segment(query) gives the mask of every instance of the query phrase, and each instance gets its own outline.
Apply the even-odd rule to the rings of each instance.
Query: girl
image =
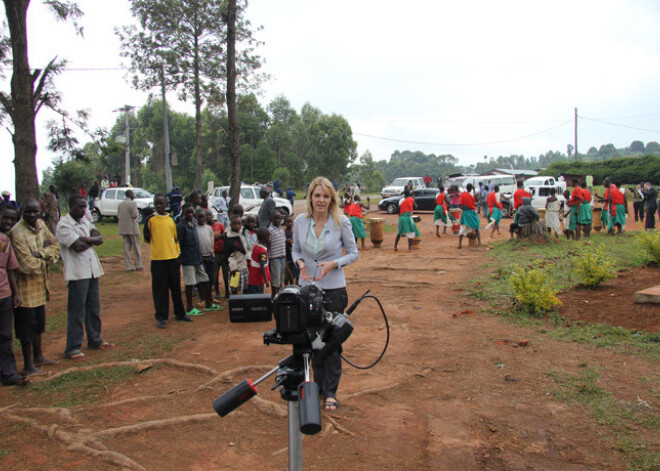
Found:
[[[362,219],[362,208],[370,210],[370,198],[367,196],[367,204],[366,206],[362,203],[359,195],[354,195],[354,202],[350,205],[348,213],[352,227],[352,230],[357,243],[359,238],[361,241],[361,249],[366,251],[365,243],[366,233],[363,220]]]
[[[409,251],[412,251],[412,241],[415,236],[420,236],[420,232],[417,228],[415,223],[412,218],[412,212],[417,206],[415,200],[410,195],[410,190],[406,187],[404,190],[404,199],[399,206],[399,218],[397,235],[396,235],[394,247],[394,251],[398,251],[397,246],[402,235],[408,238],[408,247]]]
[[[492,239],[496,230],[499,235],[501,230],[499,229],[500,221],[502,217],[502,209],[501,196],[499,190],[499,185],[494,185],[494,191],[490,192],[487,198],[488,213],[488,217],[489,223],[486,228],[487,229],[492,226],[490,237]]]
[[[439,186],[439,192],[436,198],[436,207],[434,211],[434,223],[436,227],[436,236],[440,237],[439,229],[441,225],[443,228],[443,235],[447,235],[447,227],[451,225],[450,219],[452,220],[454,219],[448,211],[447,207],[446,196],[444,192],[444,186]]]

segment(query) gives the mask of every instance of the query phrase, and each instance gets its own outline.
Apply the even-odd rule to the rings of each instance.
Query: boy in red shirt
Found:
[[[267,248],[270,238],[270,232],[268,228],[263,227],[258,229],[256,233],[257,237],[257,244],[253,247],[249,261],[249,268],[248,285],[247,294],[264,294],[264,285],[269,288],[270,274],[268,263],[268,255]]]

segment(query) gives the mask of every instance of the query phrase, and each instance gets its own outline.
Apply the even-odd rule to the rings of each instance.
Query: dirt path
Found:
[[[362,251],[360,261],[347,269],[351,301],[368,289],[382,301],[391,326],[390,347],[382,362],[367,372],[345,366],[339,393],[340,407],[336,414],[323,414],[324,430],[318,435],[304,437],[304,468],[308,470],[577,470],[626,469],[615,442],[580,406],[557,401],[551,394],[557,387],[549,372],[576,374],[586,364],[599,369],[605,387],[625,401],[640,397],[657,409],[660,403],[641,378],[657,375],[657,364],[580,344],[563,343],[482,312],[483,306],[465,295],[475,271],[483,262],[487,248],[456,250],[456,237],[434,238],[431,214],[423,214],[421,251],[392,250],[394,234],[387,232],[383,248]],[[287,467],[286,407],[269,380],[258,388],[261,394],[225,418],[218,417],[210,407],[213,399],[247,376],[255,380],[291,352],[287,346],[263,346],[261,335],[271,324],[229,324],[227,310],[197,318],[193,324],[170,323],[165,331],[157,330],[153,319],[149,272],[125,273],[119,257],[103,260],[107,275],[101,281],[105,338],[118,344],[114,352],[91,352],[88,364],[130,360],[134,345],[149,346],[152,356],[177,360],[173,362],[132,362],[140,373],[102,393],[98,403],[73,407],[40,409],[29,391],[0,390],[0,448],[12,452],[1,458],[4,469],[45,469],[97,470],[134,469],[167,470],[281,470]],[[384,344],[385,331],[376,306],[365,301],[352,317],[356,330],[344,347],[345,355],[361,365],[373,362]],[[56,277],[49,315],[65,310],[66,292],[60,277]],[[49,355],[61,357],[65,332],[61,329],[45,336]],[[63,361],[49,371],[56,373],[76,365]],[[395,216],[377,215],[394,224]]]

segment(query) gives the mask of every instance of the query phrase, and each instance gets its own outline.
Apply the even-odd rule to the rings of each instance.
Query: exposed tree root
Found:
[[[333,428],[334,427],[337,431],[337,432],[346,434],[351,436],[353,437],[357,436],[355,434],[339,424],[335,419],[328,415],[327,415],[323,417],[326,418],[324,419],[331,423]],[[322,434],[327,434],[330,428],[331,427],[327,427],[323,430]]]
[[[249,365],[235,368],[230,370],[223,371],[222,373],[216,373],[217,376],[205,383],[199,386],[196,390],[206,389],[211,385],[218,382],[227,380],[238,374],[245,373],[249,371],[256,370],[260,370],[262,371],[271,367],[260,365]]]
[[[212,375],[218,375],[218,372],[212,368],[202,365],[192,363],[188,363],[166,358],[157,358],[159,359],[154,359],[135,361],[124,361],[103,363],[94,365],[68,368],[51,376],[45,377],[38,381],[51,381],[72,372],[84,371],[88,371],[100,368],[104,368],[122,366],[139,366],[157,364],[161,364],[186,370],[193,370],[202,373]]]
[[[373,388],[364,390],[345,396],[346,399],[350,399],[356,397],[368,394],[372,394],[381,392],[396,388],[401,384],[399,383],[394,383],[383,387]]]
[[[5,417],[12,421],[28,425],[47,434],[49,439],[59,441],[68,445],[68,450],[80,452],[88,456],[101,459],[111,464],[119,466],[128,469],[142,471],[146,469],[123,454],[106,449],[102,443],[93,440],[95,433],[91,431],[87,430],[85,434],[86,438],[82,439],[76,434],[62,430],[55,424],[48,426],[42,425],[31,419],[11,414],[5,414]]]
[[[144,422],[137,424],[113,428],[103,430],[96,432],[97,435],[103,437],[112,437],[120,435],[131,434],[149,430],[162,427],[169,427],[175,425],[203,422],[208,420],[218,418],[217,414],[213,413],[208,413],[204,414],[198,414],[186,416],[182,416],[171,418]]]

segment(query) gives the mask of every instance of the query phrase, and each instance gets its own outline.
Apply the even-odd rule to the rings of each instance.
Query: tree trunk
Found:
[[[200,80],[200,73],[199,46],[198,42],[199,36],[195,35],[195,42],[194,69],[194,78],[195,121],[195,155],[196,159],[195,168],[195,184],[196,188],[205,191],[202,187],[202,162],[201,129],[201,110],[202,102]]]
[[[236,24],[237,0],[229,0],[227,14],[227,90],[226,95],[228,111],[228,127],[229,149],[230,173],[230,194],[232,206],[239,203],[240,193],[241,173],[240,160],[239,133],[236,98],[236,53],[235,49],[236,41]]]
[[[33,79],[30,70],[28,59],[26,16],[30,0],[4,0],[11,41],[13,58],[13,72],[11,83],[12,112],[11,117],[14,127],[13,139],[15,155],[14,159],[16,196],[17,201],[21,202],[28,197],[39,197],[38,178],[35,158],[37,149],[35,125],[34,90]]]

